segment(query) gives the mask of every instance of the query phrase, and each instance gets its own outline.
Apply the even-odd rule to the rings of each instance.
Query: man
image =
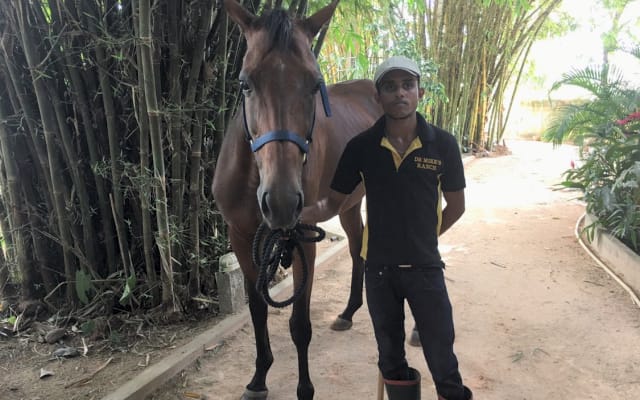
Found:
[[[406,57],[394,56],[379,65],[375,73],[376,99],[384,110],[384,115],[371,128],[352,139],[345,148],[332,181],[330,195],[303,210],[301,220],[310,223],[324,221],[336,214],[345,198],[362,182],[366,191],[367,218],[361,255],[365,260],[365,276],[366,296],[380,355],[378,363],[390,400],[420,399],[420,374],[408,365],[405,355],[404,300],[408,301],[422,344],[423,351],[440,400],[470,400],[473,394],[462,382],[453,348],[454,334],[452,311],[443,274],[444,265],[438,250],[438,236],[446,231],[461,217],[465,209],[465,181],[460,152],[455,138],[449,133],[430,124],[416,111],[419,99],[424,95],[418,65]],[[442,210],[442,196],[447,202]]]

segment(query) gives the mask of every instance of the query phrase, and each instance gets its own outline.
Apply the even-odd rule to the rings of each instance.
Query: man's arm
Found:
[[[338,214],[342,205],[346,199],[348,195],[332,190],[331,190],[328,197],[323,198],[319,200],[314,204],[303,208],[300,216],[300,220],[305,223],[312,224],[325,221]]]
[[[465,201],[464,188],[463,190],[452,192],[443,192],[443,195],[446,202],[446,205],[442,212],[442,217],[439,235],[441,235],[445,232],[462,216],[465,211]]]

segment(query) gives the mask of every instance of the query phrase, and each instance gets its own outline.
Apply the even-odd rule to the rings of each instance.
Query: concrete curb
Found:
[[[587,244],[602,263],[606,264],[609,273],[615,275],[614,279],[619,280],[619,282],[630,294],[640,308],[640,302],[637,300],[640,293],[640,256],[630,249],[619,240],[604,230],[597,228],[594,233],[593,240]],[[595,218],[591,215],[585,213],[584,220],[584,226],[588,226],[595,222]]]
[[[212,328],[200,334],[187,344],[175,350],[157,363],[152,365],[113,392],[105,396],[101,400],[143,400],[150,394],[171,378],[189,366],[205,353],[206,349],[214,346],[222,341],[226,337],[237,331],[250,321],[250,314],[246,304],[240,312],[227,316]],[[346,238],[341,240],[317,255],[315,265],[317,266],[325,262],[347,246],[348,242]],[[291,274],[269,290],[274,299],[284,291],[292,286],[293,280]]]

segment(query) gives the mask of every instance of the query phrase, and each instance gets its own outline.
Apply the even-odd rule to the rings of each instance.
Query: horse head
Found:
[[[225,7],[230,18],[239,25],[246,40],[247,47],[239,77],[243,100],[241,107],[245,136],[249,140],[255,159],[260,179],[257,195],[258,204],[264,220],[271,229],[290,229],[295,226],[304,203],[302,180],[303,169],[311,141],[316,116],[315,112],[317,93],[322,92],[326,112],[328,106],[323,79],[311,47],[312,41],[321,28],[329,21],[337,5],[337,0],[307,18],[299,19],[290,17],[284,10],[278,9],[271,10],[258,17],[233,0],[225,0]]]

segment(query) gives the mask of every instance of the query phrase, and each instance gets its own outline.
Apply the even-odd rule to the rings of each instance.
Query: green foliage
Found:
[[[119,300],[119,303],[123,306],[127,304],[136,286],[136,278],[135,274],[133,274],[126,279],[124,289],[122,295]]]
[[[560,106],[553,115],[548,128],[543,134],[543,139],[558,144],[568,141],[572,141],[579,145],[583,144],[585,137],[594,133],[602,136],[606,136],[612,133],[615,127],[615,121],[623,118],[634,110],[640,102],[640,92],[627,88],[627,84],[618,70],[614,66],[605,65],[601,66],[588,66],[581,70],[575,70],[563,75],[563,78],[552,86],[550,93],[564,86],[571,86],[584,89],[591,96],[592,100]]]
[[[82,323],[80,327],[81,331],[86,335],[90,335],[95,331],[96,327],[95,321],[91,319]]]
[[[88,295],[92,288],[91,278],[85,271],[81,270],[76,270],[76,278],[75,283],[76,293],[81,303],[85,305],[89,303]]]
[[[631,88],[614,68],[605,65],[601,67],[590,67],[568,74],[551,89],[555,90],[563,85],[573,85],[587,90],[592,95],[591,99],[579,104],[572,104],[560,108],[554,118],[550,128],[544,133],[544,138],[557,144],[573,139],[581,146],[582,162],[577,168],[569,170],[565,173],[564,187],[581,189],[588,212],[596,217],[596,222],[586,230],[593,232],[594,227],[601,227],[619,239],[640,255],[640,90]]]
[[[503,6],[507,6],[512,8],[518,14],[522,13],[531,9],[533,3],[529,0],[481,0],[482,7],[489,7],[493,5]]]
[[[395,0],[373,1],[362,4],[355,2],[341,2],[331,23],[327,41],[325,45],[325,54],[330,54],[330,57],[319,57],[320,68],[327,73],[327,82],[336,82],[353,79],[371,78],[378,63],[392,55],[404,55],[419,62],[423,77],[421,84],[425,89],[426,93],[419,107],[423,111],[437,103],[447,101],[444,87],[437,79],[438,65],[421,51],[415,37],[414,27],[410,23],[398,24],[394,21],[405,20],[407,9],[412,13],[423,13],[426,7],[424,1],[410,0],[403,1]]]
[[[110,343],[113,347],[121,347],[126,346],[126,341],[124,336],[120,333],[115,331],[111,331],[108,339]]]
[[[606,136],[590,135],[591,140],[590,149],[583,158],[583,163],[577,168],[569,170],[565,173],[565,180],[562,184],[566,187],[581,189],[583,193],[583,199],[587,205],[587,211],[598,219],[596,224],[600,226],[622,241],[633,250],[640,254],[640,134],[636,133],[632,135],[612,135]]]
[[[558,37],[574,31],[578,28],[578,23],[574,16],[567,12],[558,11],[551,14],[549,18],[543,24],[538,35],[539,39]]]

